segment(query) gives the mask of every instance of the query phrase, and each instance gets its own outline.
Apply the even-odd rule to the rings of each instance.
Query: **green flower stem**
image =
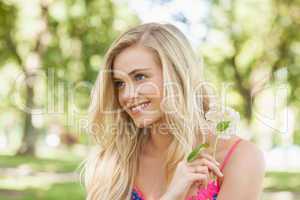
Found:
[[[216,138],[214,144],[213,153],[213,157],[216,161],[216,153],[217,145],[219,137],[218,133],[216,136]],[[217,175],[213,174],[213,180],[216,180],[216,176]]]
[[[218,140],[219,138],[217,134],[214,144],[213,153],[213,158],[216,159],[216,152]]]

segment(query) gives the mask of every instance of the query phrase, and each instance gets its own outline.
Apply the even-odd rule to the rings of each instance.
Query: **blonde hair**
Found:
[[[167,157],[165,165],[167,183],[169,183],[177,163],[186,157],[198,141],[197,140],[197,134],[204,134],[203,127],[205,124],[204,114],[208,111],[209,100],[203,82],[201,65],[198,60],[184,34],[171,24],[147,23],[135,27],[123,33],[120,37],[115,40],[105,55],[104,67],[100,70],[94,87],[92,92],[91,103],[89,108],[91,133],[96,144],[85,165],[85,184],[87,192],[87,199],[92,200],[108,200],[130,199],[133,184],[137,174],[139,153],[144,143],[147,141],[149,134],[144,134],[145,128],[139,128],[135,127],[130,118],[120,110],[115,91],[113,85],[111,73],[106,73],[112,69],[114,59],[122,50],[133,45],[142,45],[151,49],[158,59],[162,67],[164,87],[164,99],[162,105],[163,110],[168,111],[165,115],[166,121],[168,125],[172,126],[172,131],[173,139],[167,150]],[[104,111],[111,111],[118,110],[114,113],[107,113]]]

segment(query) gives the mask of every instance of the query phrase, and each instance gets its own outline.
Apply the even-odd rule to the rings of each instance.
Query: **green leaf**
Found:
[[[230,121],[222,121],[218,123],[216,129],[217,127],[217,131],[219,132],[223,132],[224,131],[229,127]]]
[[[187,159],[188,162],[191,162],[197,158],[201,152],[202,151],[206,148],[210,147],[208,146],[210,145],[206,143],[204,144],[199,144],[196,148],[195,147],[189,155]]]

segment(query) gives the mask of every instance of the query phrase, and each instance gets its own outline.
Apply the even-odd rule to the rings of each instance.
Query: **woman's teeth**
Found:
[[[144,110],[144,108],[148,106],[150,103],[151,102],[147,102],[133,107],[131,109],[132,112],[139,112],[143,110]]]

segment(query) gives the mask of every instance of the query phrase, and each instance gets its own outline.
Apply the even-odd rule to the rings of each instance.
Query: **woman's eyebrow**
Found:
[[[152,68],[139,68],[135,69],[129,72],[128,75],[131,75],[137,73],[137,72],[146,71],[150,70]],[[113,78],[115,79],[119,79],[119,78],[115,76],[115,73],[113,73]]]
[[[152,68],[137,68],[139,69],[135,69],[128,73],[130,75],[137,73],[137,72],[150,70]]]

